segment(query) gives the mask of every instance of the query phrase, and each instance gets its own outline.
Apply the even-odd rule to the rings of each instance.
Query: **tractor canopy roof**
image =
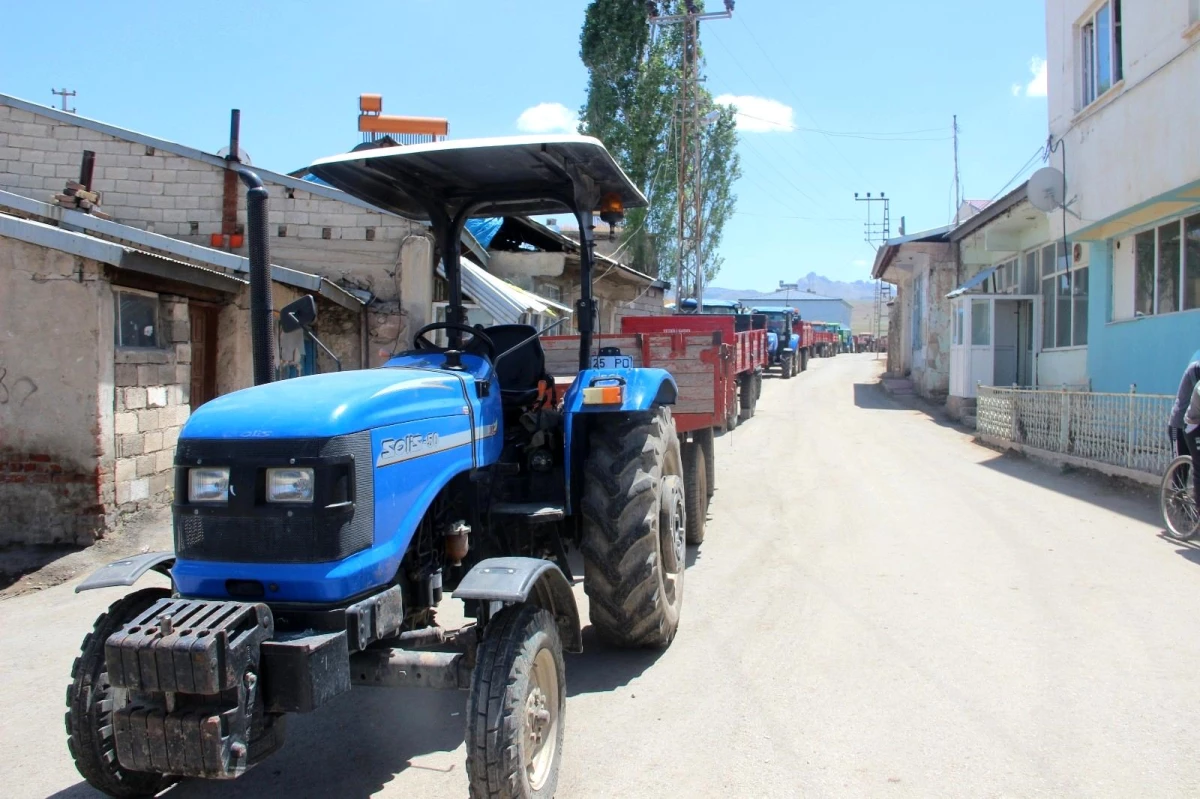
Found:
[[[572,210],[599,210],[601,200],[616,195],[625,209],[645,206],[647,201],[598,139],[576,135],[473,139],[372,149],[319,159],[310,167],[313,175],[365,202],[412,219],[431,220],[430,208],[447,209],[451,215],[466,210],[470,216],[486,217],[536,215]]]

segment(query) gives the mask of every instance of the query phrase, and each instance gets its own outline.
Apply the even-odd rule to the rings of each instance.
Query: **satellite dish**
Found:
[[[1066,202],[1065,191],[1065,178],[1061,171],[1052,167],[1045,167],[1034,173],[1030,178],[1027,185],[1027,196],[1030,203],[1037,209],[1048,213],[1064,206]]]
[[[251,161],[247,152],[239,146],[238,151],[238,158],[239,162],[247,166],[251,165]],[[221,158],[225,158],[230,153],[230,149],[227,145],[217,151],[216,155]]]

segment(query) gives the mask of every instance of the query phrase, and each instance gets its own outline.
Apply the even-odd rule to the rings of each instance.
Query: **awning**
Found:
[[[463,292],[490,314],[496,324],[518,324],[523,314],[546,314],[557,317],[572,314],[570,308],[527,291],[491,274],[465,257],[460,257],[461,275]],[[438,274],[445,278],[444,266],[439,265]]]
[[[946,295],[947,298],[955,298],[971,291],[979,287],[985,283],[1002,265],[997,265],[980,272],[958,288]]]

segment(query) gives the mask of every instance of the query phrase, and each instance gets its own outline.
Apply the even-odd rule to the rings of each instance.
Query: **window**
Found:
[[[1040,255],[1042,276],[1043,322],[1043,349],[1087,346],[1088,341],[1087,332],[1089,304],[1089,278],[1087,266],[1077,267],[1070,265],[1066,250],[1061,242],[1042,248]]]
[[[953,337],[952,344],[959,345],[963,344],[964,322],[964,306],[961,304],[956,304],[953,311]]]
[[[1193,25],[1200,24],[1200,0],[1189,0],[1189,25]]]
[[[118,348],[159,348],[159,300],[157,295],[153,294],[123,290],[115,291],[116,296],[115,333],[115,343]]]
[[[558,303],[562,303],[562,290],[560,286],[551,283],[543,282],[536,284],[535,293],[544,298]]]
[[[973,300],[972,305],[972,321],[971,344],[975,346],[988,346],[991,342],[991,302],[987,300]]]
[[[1138,234],[1134,239],[1135,258],[1134,299],[1134,316],[1146,316],[1200,308],[1200,215],[1183,218]]]
[[[1123,78],[1122,16],[1120,0],[1110,0],[1101,5],[1094,14],[1085,19],[1079,26],[1079,51],[1082,107],[1086,107],[1108,91]]]

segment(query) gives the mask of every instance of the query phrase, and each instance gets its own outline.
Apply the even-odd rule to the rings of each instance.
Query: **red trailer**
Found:
[[[621,320],[623,333],[660,334],[719,334],[721,344],[728,344],[727,373],[721,380],[725,385],[727,413],[724,428],[733,429],[739,422],[752,418],[761,389],[762,373],[768,359],[767,333],[764,320],[759,319],[756,326],[754,317],[743,314],[680,314],[666,316],[626,317]]]
[[[812,323],[797,319],[793,325],[793,332],[800,338],[796,348],[799,355],[799,371],[806,371],[811,354],[815,352],[816,340],[814,327]]]
[[[676,381],[679,392],[671,411],[680,438],[686,506],[688,543],[698,544],[703,541],[708,502],[713,492],[715,473],[715,434],[735,427],[739,416],[737,366],[745,366],[751,373],[766,357],[765,331],[735,331],[733,318],[682,315],[623,319],[631,327],[647,327],[647,331],[593,336],[595,352],[602,356],[610,349],[630,358],[630,368],[650,367],[666,369]],[[548,374],[553,375],[561,396],[578,372],[578,336],[551,336],[542,338]],[[747,396],[757,399],[755,379],[750,378]]]

